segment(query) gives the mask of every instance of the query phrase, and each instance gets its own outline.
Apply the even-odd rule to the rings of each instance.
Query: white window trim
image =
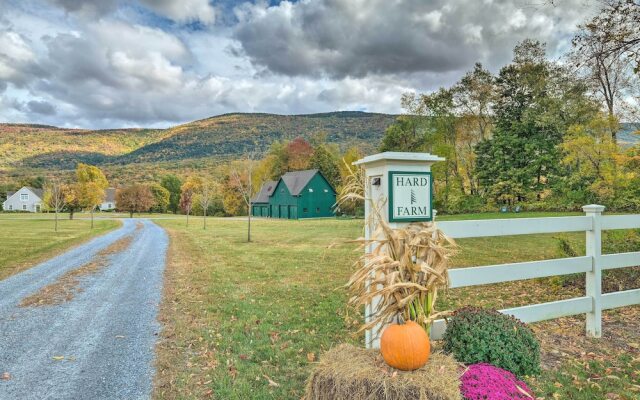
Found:
[[[21,193],[20,196],[20,201],[27,202],[25,201],[29,201],[29,194],[27,193]]]

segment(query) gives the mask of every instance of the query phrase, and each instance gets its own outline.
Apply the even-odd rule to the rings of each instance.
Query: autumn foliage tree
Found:
[[[155,183],[149,186],[154,198],[154,204],[151,210],[162,213],[167,212],[167,208],[170,204],[171,193],[166,188],[159,184]]]
[[[195,197],[198,193],[202,184],[201,180],[196,177],[188,177],[181,187],[180,208],[187,216],[186,222],[187,228],[189,224],[189,217],[191,213],[194,203]]]
[[[298,137],[287,144],[286,151],[287,159],[287,171],[303,170],[308,169],[310,160],[314,152],[314,150],[310,143],[301,137]]]
[[[131,219],[133,216],[134,212],[144,212],[148,211],[153,207],[155,203],[153,194],[149,186],[141,184],[136,184],[124,188],[117,191],[116,196],[116,207],[120,210],[129,212]]]
[[[81,163],[78,163],[76,170],[77,185],[76,192],[77,198],[79,203],[82,208],[89,209],[91,216],[91,227],[93,230],[94,224],[94,214],[95,208],[99,206],[104,200],[105,196],[105,191],[108,186],[108,182],[102,171],[97,167]]]

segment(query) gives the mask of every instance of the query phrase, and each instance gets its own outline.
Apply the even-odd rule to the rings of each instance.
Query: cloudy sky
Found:
[[[576,25],[592,14],[597,0],[560,0],[553,6],[542,0],[316,0],[288,1],[178,0],[0,0],[0,122],[23,122],[92,128],[144,126],[161,127],[228,112],[263,112],[293,114],[346,110],[398,113],[401,93],[409,91],[425,92],[453,83],[478,60],[494,72],[509,61],[514,43],[528,37],[547,42],[550,57],[557,57],[567,50]]]

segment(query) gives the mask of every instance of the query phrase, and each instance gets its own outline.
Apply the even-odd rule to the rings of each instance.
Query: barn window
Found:
[[[308,212],[308,208],[303,208],[303,212],[306,213]]]
[[[317,214],[318,213],[320,212],[320,208],[318,206],[316,209]]]
[[[25,204],[23,204],[22,207],[23,210],[27,210],[27,205]]]
[[[29,197],[28,193],[22,193],[20,196],[21,201],[28,201],[29,199]]]
[[[13,210],[13,206],[11,205],[9,205],[9,210]]]

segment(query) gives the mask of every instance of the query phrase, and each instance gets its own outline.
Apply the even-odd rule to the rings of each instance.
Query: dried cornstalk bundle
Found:
[[[392,322],[400,316],[405,320],[412,320],[422,325],[428,330],[432,321],[444,314],[435,312],[434,306],[439,288],[445,288],[448,284],[448,266],[456,244],[431,222],[411,224],[401,229],[393,229],[384,220],[379,220],[370,240],[362,238],[357,240],[363,246],[370,246],[371,251],[360,257],[356,263],[356,269],[347,284],[350,295],[349,304],[354,307],[360,307],[369,304],[373,304],[369,321],[362,326],[361,330],[372,328],[376,325]],[[377,303],[372,301],[379,296]]]
[[[362,168],[354,167],[350,166],[343,158],[343,162],[346,168],[349,172],[344,178],[342,187],[341,187],[337,197],[337,204],[341,205],[346,203],[362,201],[365,199],[364,194],[364,173]]]
[[[360,330],[370,329],[376,325],[389,323],[399,318],[415,321],[429,330],[432,321],[446,314],[446,312],[436,312],[434,307],[439,289],[448,287],[448,267],[456,246],[454,241],[443,233],[433,222],[413,223],[404,228],[394,229],[382,218],[380,212],[385,202],[374,203],[371,199],[365,199],[362,172],[353,171],[339,197],[339,202],[349,199],[358,198],[370,201],[371,219],[365,222],[374,228],[370,239],[360,238],[356,240],[363,247],[368,247],[370,251],[361,256],[355,264],[356,269],[346,286],[350,293],[349,305],[357,308],[367,305],[372,305],[369,321],[362,326]]]

